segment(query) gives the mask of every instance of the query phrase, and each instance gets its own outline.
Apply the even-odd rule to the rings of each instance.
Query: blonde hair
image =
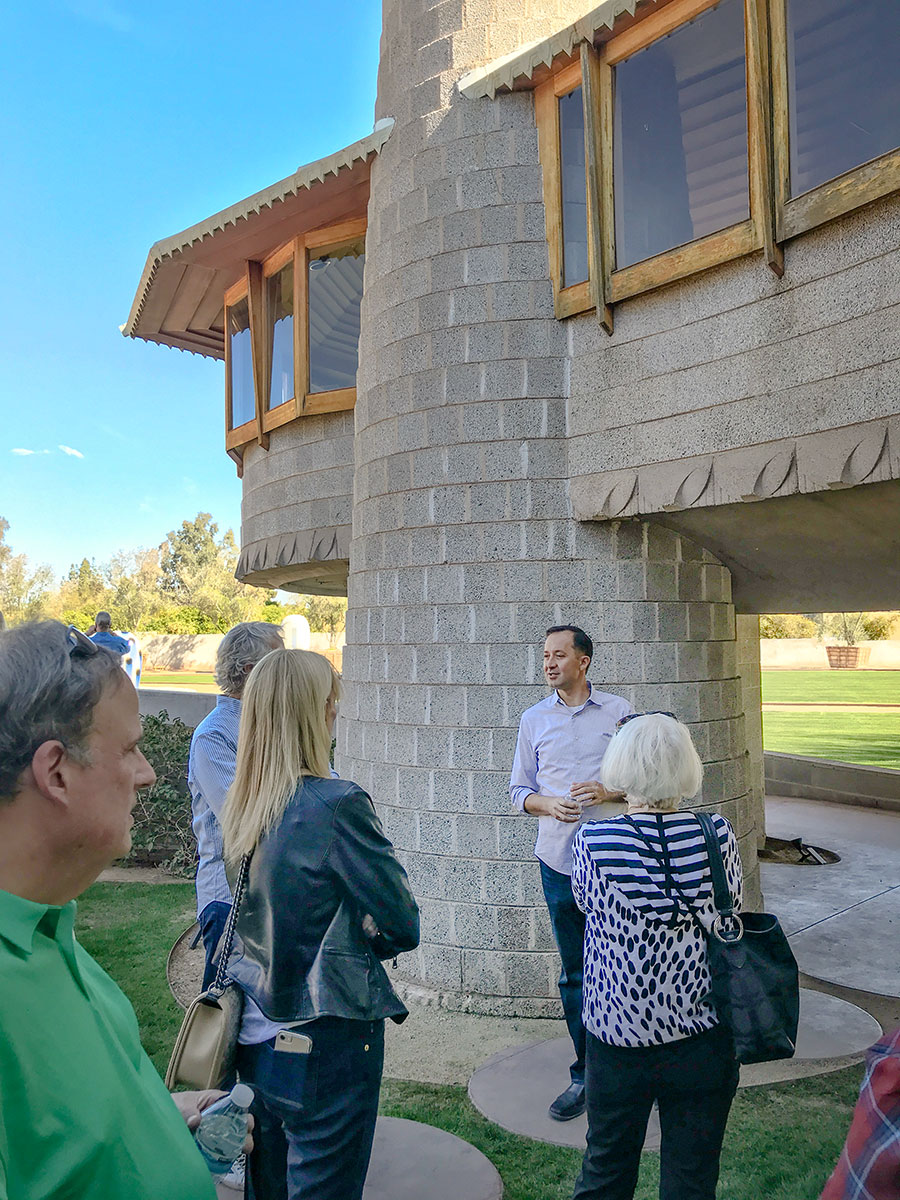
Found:
[[[235,776],[224,806],[222,824],[226,859],[231,863],[253,850],[261,838],[277,825],[303,776],[329,777],[331,736],[326,720],[325,708],[328,700],[340,698],[340,679],[327,659],[316,653],[295,649],[274,650],[261,659],[249,674],[242,701]]]
[[[615,733],[602,759],[601,780],[606,789],[626,792],[630,797],[643,799],[651,807],[658,806],[665,807],[665,803],[695,796],[702,783],[703,767],[688,730],[682,723],[665,714],[645,714],[630,720]]]

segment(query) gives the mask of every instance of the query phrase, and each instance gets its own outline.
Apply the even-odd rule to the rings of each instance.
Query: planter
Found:
[[[835,669],[852,669],[864,667],[869,659],[870,647],[830,645],[825,647],[830,668]]]

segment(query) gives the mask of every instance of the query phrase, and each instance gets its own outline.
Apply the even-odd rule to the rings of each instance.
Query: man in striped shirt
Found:
[[[569,1120],[584,1112],[584,1071],[585,1037],[582,1014],[584,915],[574,901],[571,884],[573,842],[582,819],[596,820],[621,810],[622,793],[607,792],[599,781],[600,764],[619,719],[634,710],[623,698],[594,689],[586,677],[593,654],[593,642],[579,626],[554,626],[547,631],[543,657],[544,676],[552,689],[551,695],[530,708],[521,717],[510,785],[510,797],[516,809],[539,818],[535,855],[539,861],[542,885],[562,966],[559,987],[565,1017],[576,1055],[570,1069],[571,1084],[550,1104],[549,1115],[556,1120]]]
[[[232,899],[225,873],[223,843],[220,820],[226,796],[234,777],[242,695],[247,677],[254,666],[271,651],[284,648],[280,626],[259,622],[246,622],[234,626],[224,637],[218,651],[215,672],[216,681],[223,694],[218,697],[216,707],[197,727],[191,741],[188,769],[188,783],[192,798],[193,828],[198,845],[199,859],[196,881],[198,919],[206,956],[202,988],[207,988],[214,978],[213,959],[228,917]]]

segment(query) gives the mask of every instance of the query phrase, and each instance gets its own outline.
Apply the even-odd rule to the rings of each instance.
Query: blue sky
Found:
[[[293,1],[157,3],[148,7],[123,0],[36,0],[6,9],[0,59],[4,97],[0,118],[0,216],[4,285],[0,290],[0,512],[11,524],[7,539],[14,549],[61,572],[84,556],[104,561],[117,550],[156,545],[184,519],[209,510],[221,526],[239,530],[240,483],[223,447],[224,373],[222,363],[120,336],[150,246],[371,131],[381,17],[380,0]]]

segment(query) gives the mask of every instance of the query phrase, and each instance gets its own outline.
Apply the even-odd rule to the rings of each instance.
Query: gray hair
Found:
[[[665,807],[668,802],[694,797],[702,784],[703,767],[686,726],[667,714],[653,713],[641,715],[630,720],[615,733],[603,757],[600,773],[601,781],[606,789],[626,792],[629,797],[644,800],[648,807]]]
[[[248,675],[247,668],[255,666],[261,659],[274,650],[283,648],[282,630],[280,625],[257,621],[240,623],[226,633],[218,650],[215,669],[215,680],[222,693],[237,697],[242,694]]]
[[[96,614],[95,621],[95,625],[99,631],[111,628],[112,619],[109,612],[101,610]]]
[[[26,623],[0,633],[0,804],[12,800],[19,789],[19,781],[39,746],[48,741],[60,741],[76,761],[88,762],[87,742],[92,726],[94,709],[107,687],[126,678],[120,667],[119,655],[88,641],[83,634],[70,634],[62,623],[55,620]]]

